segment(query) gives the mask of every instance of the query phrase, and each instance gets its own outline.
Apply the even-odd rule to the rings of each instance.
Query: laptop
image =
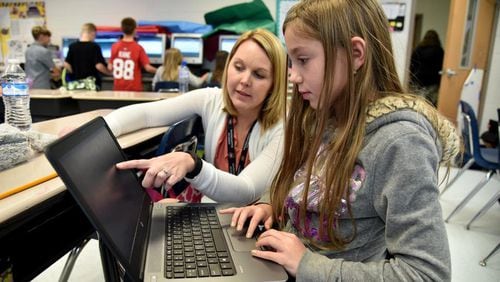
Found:
[[[102,117],[98,117],[52,143],[46,149],[45,154],[73,197],[95,228],[104,244],[120,264],[129,279],[135,281],[261,281],[286,281],[288,277],[285,270],[278,264],[251,256],[250,250],[255,249],[255,239],[246,239],[242,232],[236,232],[230,225],[231,216],[219,214],[219,209],[235,205],[211,203],[187,204],[168,204],[154,203],[141,185],[137,174],[131,170],[116,170],[115,164],[127,159],[116,139]],[[221,236],[211,240],[211,236]]]

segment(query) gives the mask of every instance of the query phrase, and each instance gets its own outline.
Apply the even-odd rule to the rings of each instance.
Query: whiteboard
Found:
[[[281,41],[284,42],[284,38],[282,33],[282,29],[283,23],[287,13],[291,7],[299,2],[301,0],[277,0],[277,21],[276,19],[277,27],[277,34]]]

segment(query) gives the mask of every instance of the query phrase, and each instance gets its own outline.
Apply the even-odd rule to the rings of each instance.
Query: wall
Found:
[[[436,30],[441,40],[442,46],[445,46],[446,37],[448,21],[448,17],[450,6],[450,0],[416,0],[415,13],[423,15],[422,24],[422,38],[427,30],[432,29]]]
[[[396,63],[396,68],[398,72],[400,80],[405,86],[408,79],[408,74],[407,69],[409,68],[409,64],[411,55],[411,51],[413,33],[414,15],[414,10],[415,0],[380,0],[381,3],[406,3],[404,27],[402,31],[395,31],[391,33],[392,42],[393,46],[395,59]]]
[[[227,6],[245,2],[251,2],[251,0],[211,0],[207,1],[193,0],[144,0],[140,1],[132,0],[110,0],[106,1],[98,0],[75,1],[59,0],[45,0],[47,24],[48,29],[52,32],[52,43],[60,45],[62,36],[78,36],[82,23],[91,22],[99,26],[118,26],[123,17],[130,16],[138,20],[181,20],[204,24],[204,13]],[[406,3],[405,28],[402,32],[394,32],[392,35],[398,72],[402,81],[406,81],[406,71],[411,51],[408,47],[412,44],[409,40],[413,29],[413,7],[415,0],[379,0],[383,2],[397,2]],[[276,0],[262,0],[268,8],[272,16],[276,19]],[[24,0],[4,0],[4,2],[19,2]]]
[[[250,0],[211,0],[207,1],[203,0],[143,0],[139,1],[133,0],[113,0],[109,1],[95,0],[78,1],[58,0],[46,0],[48,27],[53,33],[53,42],[57,44],[61,42],[61,36],[74,35],[79,35],[80,28],[83,23],[91,21],[97,25],[106,26],[119,26],[122,18],[129,16],[133,17],[137,20],[179,20],[205,24],[204,15],[206,13],[227,6],[245,2],[250,2]],[[263,0],[273,16],[276,14],[276,0]]]
[[[52,32],[52,41],[56,44],[61,44],[61,36],[78,35],[82,23],[91,21],[98,25],[118,26],[121,19],[130,15],[138,20],[181,20],[204,23],[203,15],[207,12],[230,5],[245,2],[250,2],[250,0],[145,0],[138,1],[134,0],[110,0],[106,1],[98,0],[75,1],[61,0],[46,0],[47,20],[48,27]],[[405,19],[405,30],[401,32],[393,32],[392,36],[398,72],[402,81],[406,81],[407,77],[406,70],[409,62],[411,51],[411,40],[413,32],[413,21],[416,7],[420,7],[424,17],[423,31],[432,26],[439,30],[442,40],[446,39],[447,17],[443,16],[447,14],[446,5],[449,5],[450,0],[380,0],[381,3],[388,2],[398,2],[407,4]],[[486,92],[487,100],[483,120],[490,118],[495,118],[487,107],[498,107],[500,103],[500,96],[497,91],[500,87],[500,80],[496,79],[500,76],[500,35],[497,28],[491,68],[489,75]],[[275,19],[276,17],[276,0],[263,0]],[[3,2],[18,2],[11,0],[3,0]]]

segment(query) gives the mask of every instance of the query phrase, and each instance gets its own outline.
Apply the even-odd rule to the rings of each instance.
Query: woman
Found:
[[[205,150],[206,160],[200,160],[195,156],[180,151],[147,160],[134,160],[117,164],[118,169],[140,169],[147,170],[142,183],[143,187],[158,187],[164,184],[171,186],[183,178],[200,192],[214,200],[221,202],[251,203],[258,199],[270,185],[281,159],[286,88],[286,58],[283,46],[275,35],[265,29],[256,29],[243,34],[234,46],[230,54],[223,74],[222,88],[208,88],[195,90],[171,99],[129,106],[114,111],[104,118],[116,136],[145,127],[164,126],[196,114],[201,115],[205,134]]]
[[[158,68],[153,78],[152,85],[152,89],[155,89],[156,82],[163,81],[178,81],[179,69],[181,65],[182,61],[182,55],[179,49],[175,48],[169,48],[165,53],[164,61],[163,65]],[[189,77],[189,85],[195,88],[199,88],[207,79],[209,73],[206,73],[200,77],[195,75],[190,72]]]

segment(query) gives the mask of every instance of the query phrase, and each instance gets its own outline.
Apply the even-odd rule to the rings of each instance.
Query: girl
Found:
[[[284,157],[270,192],[270,205],[263,203],[243,208],[226,209],[223,213],[233,213],[232,225],[240,231],[248,217],[252,217],[247,233],[250,237],[257,224],[262,221],[268,230],[260,235],[256,247],[268,246],[274,251],[253,250],[254,256],[271,260],[283,265],[290,275],[301,281],[365,281],[450,280],[450,257],[445,228],[438,199],[438,180],[437,173],[440,163],[448,166],[458,152],[459,140],[453,125],[439,115],[433,107],[417,96],[405,94],[398,79],[393,56],[388,22],[377,0],[305,0],[291,8],[284,22],[283,30],[290,61],[289,78],[295,85],[285,129]],[[282,231],[270,229],[275,222]]]
[[[146,160],[134,160],[117,164],[118,169],[147,169],[142,183],[144,187],[158,187],[164,184],[170,186],[184,178],[201,193],[219,202],[250,203],[258,199],[270,185],[280,163],[283,143],[283,122],[285,106],[286,80],[286,57],[284,49],[278,38],[267,30],[257,29],[243,34],[234,46],[229,56],[223,75],[222,88],[208,88],[192,91],[177,97],[156,102],[131,105],[114,111],[105,118],[113,132],[116,136],[142,128],[168,125],[196,114],[201,116],[205,134],[205,150],[206,160],[202,160],[183,152],[177,152]],[[182,195],[178,195],[180,200],[196,202],[201,199],[197,196],[186,198],[188,192],[192,195],[192,191],[188,190]]]
[[[178,81],[178,75],[180,66],[182,62],[182,55],[179,49],[175,48],[170,48],[165,52],[165,56],[163,65],[158,68],[156,72],[152,82],[152,89],[156,91],[155,87],[157,82],[164,81]],[[206,80],[208,76],[208,73],[206,73],[200,77],[195,75],[190,72],[189,79],[189,83],[193,88],[199,88]]]
[[[216,52],[215,57],[215,64],[214,69],[213,71],[209,73],[209,77],[207,79],[207,86],[210,87],[220,87],[223,73],[227,59],[227,58],[229,54],[228,52],[223,50],[220,50]]]

